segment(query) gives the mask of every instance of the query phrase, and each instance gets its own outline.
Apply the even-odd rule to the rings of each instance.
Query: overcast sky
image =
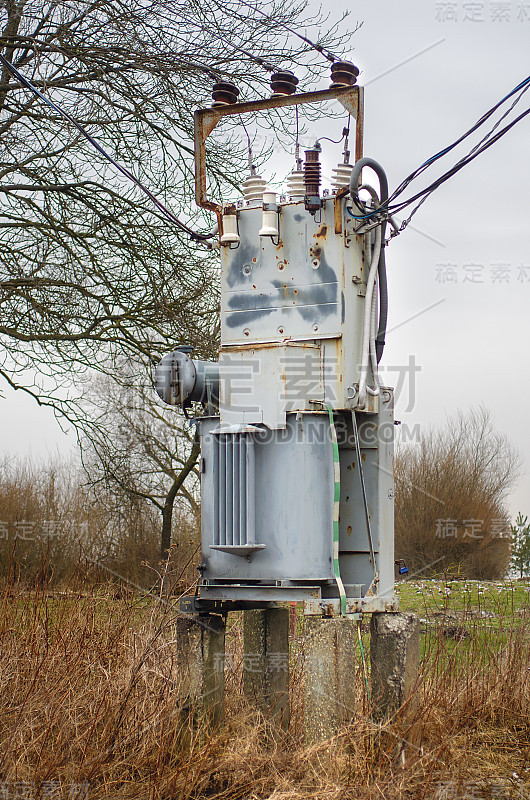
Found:
[[[528,316],[530,293],[529,157],[530,116],[428,199],[405,232],[391,243],[387,255],[390,295],[389,327],[383,372],[389,384],[397,382],[396,368],[413,362],[418,368],[412,392],[401,392],[395,414],[411,430],[443,422],[447,414],[482,404],[491,410],[498,429],[507,434],[525,457],[527,471],[510,499],[510,512],[530,513],[530,432],[529,415],[530,375],[527,368]],[[363,70],[358,83],[365,85],[365,152],[386,167],[391,190],[421,162],[460,136],[486,111],[529,74],[530,2],[448,2],[375,0],[371,3],[350,2],[351,20],[364,23],[352,39],[351,59]],[[74,439],[63,435],[50,414],[19,393],[8,393],[2,404],[4,419],[3,449],[12,453],[40,455],[74,448]],[[332,0],[326,5],[336,19],[344,6]],[[518,114],[529,106],[530,90],[517,107]],[[451,156],[443,164],[446,169],[455,161]]]
[[[449,414],[482,404],[492,411],[498,430],[507,434],[524,456],[526,473],[510,498],[510,511],[530,513],[530,447],[528,343],[530,296],[530,202],[528,192],[530,176],[530,115],[428,199],[410,223],[422,233],[407,228],[388,248],[390,300],[389,327],[384,363],[388,368],[407,364],[411,357],[422,370],[416,375],[414,396],[400,395],[395,415],[410,427],[438,424]],[[463,134],[477,119],[530,73],[530,2],[448,2],[376,0],[372,3],[350,2],[351,14],[364,24],[353,39],[352,59],[363,71],[359,81],[365,87],[365,153],[385,165],[391,192],[415,167]],[[530,90],[513,111],[520,113],[530,106]],[[456,159],[450,156],[442,162],[446,170]],[[332,9],[344,8],[332,0]]]

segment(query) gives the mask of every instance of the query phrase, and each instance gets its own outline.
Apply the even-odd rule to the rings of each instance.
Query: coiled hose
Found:
[[[379,315],[377,335],[375,341],[377,363],[380,362],[384,350],[388,313],[388,294],[385,251],[386,220],[380,225],[381,235],[381,247],[378,266],[379,300]],[[359,181],[363,167],[369,167],[377,174],[380,186],[379,198],[382,205],[388,198],[388,179],[382,166],[372,158],[362,158],[357,161],[352,170],[350,178],[350,191],[353,202],[361,213],[365,213],[365,208],[359,199]]]

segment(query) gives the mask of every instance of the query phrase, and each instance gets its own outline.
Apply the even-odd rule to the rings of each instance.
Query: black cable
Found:
[[[280,21],[276,23],[306,43],[317,52],[324,56],[329,62],[334,63],[338,58],[328,49],[315,43],[307,37],[301,34],[285,23]],[[268,14],[251,3],[247,2],[244,0],[239,0],[240,4],[260,14],[264,17],[268,19],[270,18]]]
[[[520,121],[530,113],[530,107],[509,124],[503,128],[483,145],[478,150],[474,149],[470,154],[462,159],[439,178],[427,187],[409,199],[399,204],[392,205],[387,205],[386,210],[392,214],[400,211],[425,195],[429,195],[442,184],[485,151],[495,143]]]
[[[384,351],[388,314],[388,292],[385,249],[386,244],[385,238],[387,219],[383,218],[381,222],[381,247],[378,265],[379,305],[379,315],[377,336],[375,342],[377,363],[380,363]],[[364,157],[357,161],[351,172],[350,179],[350,191],[353,201],[358,208],[362,208],[358,195],[358,186],[362,171],[365,166],[371,168],[376,174],[380,183],[379,198],[381,204],[386,202],[388,198],[388,179],[382,166],[373,159]]]
[[[530,113],[530,109],[525,111],[493,135],[502,121],[510,113],[526,91],[530,88],[530,75],[493,107],[481,117],[473,127],[455,142],[425,162],[402,182],[394,192],[373,211],[366,212],[365,207],[360,204],[356,193],[352,192],[352,199],[359,210],[365,213],[355,214],[348,208],[348,212],[354,219],[367,221],[371,220],[376,224],[394,214],[402,211],[416,201],[420,201],[413,210],[408,219],[403,222],[398,231],[392,231],[391,238],[403,230],[421,205],[435,190],[505,135],[515,125]],[[426,187],[406,200],[395,203],[392,202],[409,184],[429,166],[450,151],[476,130],[508,99],[513,96],[517,91],[519,94],[508,110],[504,113],[482,140],[476,145],[450,169]]]
[[[410,183],[413,180],[421,174],[432,164],[451,151],[480,127],[493,115],[498,108],[518,91],[524,89],[515,102],[497,123],[493,130],[511,110],[522,95],[530,86],[530,75],[489,110],[465,133],[450,145],[430,158],[408,176],[404,180],[389,197],[389,204],[398,196],[399,196]]]
[[[492,145],[506,132],[521,119],[530,114],[530,108],[522,114],[508,126],[500,131],[495,137],[488,141],[486,145],[476,152],[470,157],[463,159],[449,171],[442,176],[439,180],[426,189],[424,193],[420,193],[402,205],[401,210],[408,206],[423,194],[421,198],[409,215],[401,224],[398,230],[392,232],[390,238],[392,238],[405,229],[421,206],[434,191],[467,164],[471,162],[477,156]],[[391,213],[396,213],[393,209]]]
[[[420,198],[418,202],[409,215],[401,224],[398,230],[391,231],[390,239],[395,237],[405,229],[421,206],[433,192],[466,165],[496,142],[503,135],[521,119],[530,114],[530,108],[503,129],[494,137],[488,140],[486,144],[478,150],[474,148],[467,157],[458,162],[455,166],[422,192],[405,202],[398,208],[390,207],[390,213],[393,214],[407,207],[417,199]]]
[[[76,127],[92,146],[122,174],[137,186],[146,194],[165,217],[196,241],[206,241],[214,235],[210,233],[200,233],[193,230],[184,223],[171,211],[140,181],[134,175],[130,170],[120,164],[112,157],[104,149],[69,113],[65,111],[44,95],[9,62],[1,53],[0,62],[19,80],[21,84],[42,100],[57,113]]]
[[[484,143],[488,140],[491,135],[498,127],[503,120],[510,114],[513,109],[522,98],[526,91],[530,90],[530,84],[529,82],[516,98],[512,104],[507,111],[503,114],[484,138],[469,152],[472,153],[480,147]]]

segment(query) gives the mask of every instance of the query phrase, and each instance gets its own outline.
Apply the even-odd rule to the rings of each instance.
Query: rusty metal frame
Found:
[[[346,607],[346,616],[368,613],[399,613],[399,598],[395,595],[391,597],[377,597],[347,598]],[[341,616],[341,608],[339,599],[332,599],[325,598],[318,600],[304,600],[304,616],[333,616],[337,617]]]
[[[222,118],[271,109],[332,100],[338,100],[356,121],[355,160],[361,159],[363,152],[364,103],[364,87],[355,86],[335,88],[319,91],[296,94],[288,96],[268,98],[261,100],[197,110],[194,115],[195,165],[195,195],[197,205],[213,212],[217,215],[220,232],[222,228],[222,205],[207,199],[207,183],[205,145],[207,139]]]

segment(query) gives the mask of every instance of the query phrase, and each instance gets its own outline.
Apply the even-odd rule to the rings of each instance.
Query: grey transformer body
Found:
[[[202,442],[202,576],[201,597],[219,600],[322,600],[339,598],[333,563],[334,464],[328,413],[323,412],[287,413],[286,427],[272,431],[266,428],[221,434],[218,418],[206,418],[199,422]],[[385,424],[391,436],[392,399],[377,413],[357,415],[362,468],[364,472],[375,564],[372,564],[353,431],[353,411],[337,414],[335,423],[339,431],[340,483],[339,568],[347,597],[354,600],[357,610],[382,610],[393,601],[394,565],[392,539],[392,472],[380,470],[380,461],[391,462],[392,442],[377,442],[377,429]],[[375,600],[385,598],[381,609]]]
[[[393,390],[382,385],[377,369],[383,351],[387,312],[387,294],[384,237],[385,223],[363,213],[387,198],[386,176],[378,163],[363,157],[364,89],[351,85],[333,85],[329,90],[240,103],[233,96],[195,113],[195,180],[197,205],[217,214],[217,226],[212,232],[221,260],[221,343],[216,365],[193,359],[184,347],[163,358],[156,375],[156,388],[163,400],[187,410],[193,401],[202,404],[203,414],[195,417],[201,442],[201,581],[196,597],[183,600],[183,610],[202,611],[265,607],[286,600],[304,601],[306,614],[398,611],[394,588],[393,459]],[[303,168],[298,152],[283,195],[270,190],[253,166],[242,187],[243,199],[222,206],[207,197],[206,140],[223,117],[331,100],[339,101],[355,123],[355,166],[349,163],[348,128],[344,130],[343,162],[334,170],[332,191],[320,193],[320,141],[306,151]],[[361,183],[363,165],[376,172],[380,193]],[[358,195],[366,188],[373,204],[367,207]]]
[[[283,197],[277,205],[277,236],[271,235],[270,205],[244,200],[226,212],[237,217],[237,233],[228,244],[221,244],[221,344],[218,364],[208,365],[178,351],[162,360],[156,386],[163,399],[184,405],[188,400],[200,400],[207,414],[196,418],[201,441],[202,577],[196,608],[235,603],[245,607],[285,600],[303,600],[318,609],[338,604],[342,582],[349,612],[397,610],[394,588],[393,509],[393,390],[378,385],[371,370],[365,380],[371,387],[361,408],[358,397],[362,371],[363,323],[372,237],[356,234],[356,223],[347,212],[350,198],[333,196],[323,198],[317,214],[305,209],[304,198]],[[333,527],[338,490],[338,548]],[[339,457],[338,472],[335,464],[333,440],[336,436]],[[261,234],[268,221],[267,236]]]

